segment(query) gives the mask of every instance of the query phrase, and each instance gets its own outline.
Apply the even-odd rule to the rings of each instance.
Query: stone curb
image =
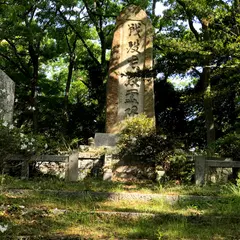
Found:
[[[146,201],[161,199],[171,204],[174,203],[181,201],[194,200],[206,200],[221,199],[225,199],[229,197],[212,196],[190,195],[173,195],[157,194],[153,194],[131,193],[125,193],[105,192],[101,192],[87,191],[89,190],[76,192],[70,191],[47,190],[40,190],[18,189],[6,189],[2,192],[4,193],[8,193],[20,195],[25,194],[29,194],[35,192],[45,194],[53,194],[58,196],[81,197],[85,198],[89,197],[95,199],[104,199],[112,201],[128,200],[131,201],[137,200]]]

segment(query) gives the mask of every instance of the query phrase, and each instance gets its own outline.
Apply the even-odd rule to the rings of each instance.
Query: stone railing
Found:
[[[240,168],[240,161],[233,161],[232,159],[228,158],[215,158],[203,156],[195,156],[195,184],[198,185],[203,185],[205,184],[207,179],[208,179],[209,170],[212,168]]]
[[[54,164],[58,164],[58,174],[61,174],[61,170],[59,170],[59,165],[61,164],[60,168],[62,169],[62,173],[66,180],[69,181],[77,181],[78,179],[78,155],[79,155],[78,151],[73,151],[71,154],[67,155],[35,155],[31,156],[19,155],[9,155],[5,162],[6,166],[9,161],[14,162],[20,162],[21,168],[21,178],[24,179],[28,179],[29,177],[29,166],[31,163],[35,163],[39,166],[43,163],[45,166],[45,170],[42,171],[46,173],[46,168],[51,169],[55,168],[54,171],[56,171],[56,167]]]

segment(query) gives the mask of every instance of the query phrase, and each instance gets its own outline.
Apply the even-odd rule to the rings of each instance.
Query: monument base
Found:
[[[102,133],[95,133],[94,141],[95,143],[95,147],[106,146],[108,146],[112,147],[116,146],[119,136],[118,134]]]

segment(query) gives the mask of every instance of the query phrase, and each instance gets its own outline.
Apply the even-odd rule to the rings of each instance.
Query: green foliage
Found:
[[[191,157],[189,157],[187,152],[183,149],[183,145],[176,138],[174,139],[166,135],[161,135],[156,133],[153,124],[153,120],[148,118],[143,114],[130,118],[123,121],[118,144],[120,157],[125,158],[128,156],[135,156],[143,163],[151,163],[157,166],[161,166],[166,172],[166,178],[170,180],[178,180],[181,182],[191,182],[193,177],[193,166]]]
[[[192,157],[188,155],[188,153],[182,149],[175,149],[174,153],[169,157],[169,163],[170,161],[169,167],[166,174],[171,180],[176,180],[180,182],[178,183],[190,183],[193,181],[194,173],[194,163]]]
[[[148,118],[145,114],[139,114],[139,115],[132,117],[127,118],[123,121],[121,122],[120,127],[122,129],[120,135],[119,143],[120,145],[125,143],[126,142],[134,140],[134,138],[137,138],[141,136],[147,136],[155,132],[154,124],[154,120],[152,118]]]
[[[128,118],[124,120],[121,124],[122,129],[120,133],[118,144],[118,148],[120,149],[120,156],[124,158],[129,155],[134,155],[139,156],[140,160],[148,162],[158,162],[162,164],[166,161],[166,157],[172,152],[173,148],[173,143],[164,136],[156,135],[154,125],[154,120],[149,118],[145,114],[141,114],[134,117]]]
[[[69,150],[66,145],[64,147],[62,142],[57,142],[50,137],[47,137],[43,135],[30,133],[25,133],[23,129],[16,128],[13,124],[9,124],[6,122],[1,122],[0,125],[0,168],[2,169],[9,156],[13,154],[18,154],[28,156],[35,155],[48,154],[52,154],[57,153],[61,150]]]
[[[9,127],[7,122],[1,122],[0,127],[0,144],[1,168],[3,162],[8,155],[15,152],[16,148],[18,149],[20,148],[20,144],[18,136],[20,137],[19,132],[15,130],[13,125],[9,125]]]
[[[225,189],[227,193],[234,194],[234,195],[239,197],[240,195],[240,173],[238,173],[238,178],[236,180],[236,184],[230,183],[225,186]]]
[[[123,8],[131,4],[137,5],[146,10],[155,28],[154,51],[156,62],[154,72],[162,77],[156,78],[155,93],[156,126],[172,136],[166,139],[179,138],[187,146],[196,146],[203,148],[206,144],[206,121],[213,123],[207,125],[216,127],[216,136],[220,137],[227,133],[235,132],[239,123],[239,88],[239,58],[240,54],[239,35],[239,12],[237,1],[173,0],[156,1],[144,0],[126,0],[82,1],[78,0],[70,1],[47,1],[8,0],[0,3],[0,68],[6,72],[16,83],[16,92],[15,117],[18,121],[17,126],[32,129],[35,123],[35,132],[56,140],[53,148],[59,148],[55,145],[67,144],[74,138],[83,144],[97,132],[103,132],[105,119],[105,91],[111,46],[116,18]],[[160,16],[154,16],[154,7],[156,3],[164,3],[165,9]],[[203,99],[207,84],[212,102],[204,105]],[[181,90],[174,88],[169,82],[176,78],[180,85],[185,87]],[[125,141],[135,141],[135,136],[131,136],[126,133]],[[145,131],[139,131],[139,135],[143,136],[149,130],[147,125]],[[186,78],[190,86],[186,86]],[[164,138],[155,141],[161,142]],[[235,153],[232,149],[231,155]]]
[[[217,153],[224,157],[230,157],[234,159],[232,160],[240,160],[240,134],[236,133],[230,133],[221,138],[216,141],[214,146]]]

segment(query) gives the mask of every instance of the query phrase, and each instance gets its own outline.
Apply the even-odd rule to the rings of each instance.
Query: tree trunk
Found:
[[[152,3],[152,14],[154,18],[155,16],[156,2],[158,0],[153,0]]]
[[[204,98],[203,102],[205,117],[205,123],[207,134],[207,146],[209,147],[215,140],[215,127],[213,113],[213,107],[211,91],[210,76],[209,71],[209,67],[205,66],[203,69],[203,71],[202,75],[204,87],[203,88],[203,98]]]
[[[64,100],[64,113],[66,121],[67,122],[69,121],[68,108],[68,104],[69,94],[72,78],[74,65],[75,59],[75,55],[73,52],[70,57],[68,69],[68,75],[66,84]]]
[[[210,72],[210,56],[206,55],[204,63],[203,70],[201,77],[203,89],[203,98],[204,98],[203,102],[205,118],[205,123],[207,135],[207,146],[210,147],[210,146],[215,140],[215,128],[213,112],[212,93],[211,93]],[[209,31],[208,27],[209,21],[206,19],[202,19],[203,39],[205,41],[209,41]],[[208,48],[204,50],[208,51]]]
[[[33,69],[32,77],[31,82],[31,86],[30,101],[32,114],[33,120],[33,129],[34,133],[37,133],[38,131],[38,111],[36,97],[37,99],[37,92],[36,90],[38,82],[39,64],[39,60],[38,55],[31,44],[29,44],[29,53],[32,61]]]

